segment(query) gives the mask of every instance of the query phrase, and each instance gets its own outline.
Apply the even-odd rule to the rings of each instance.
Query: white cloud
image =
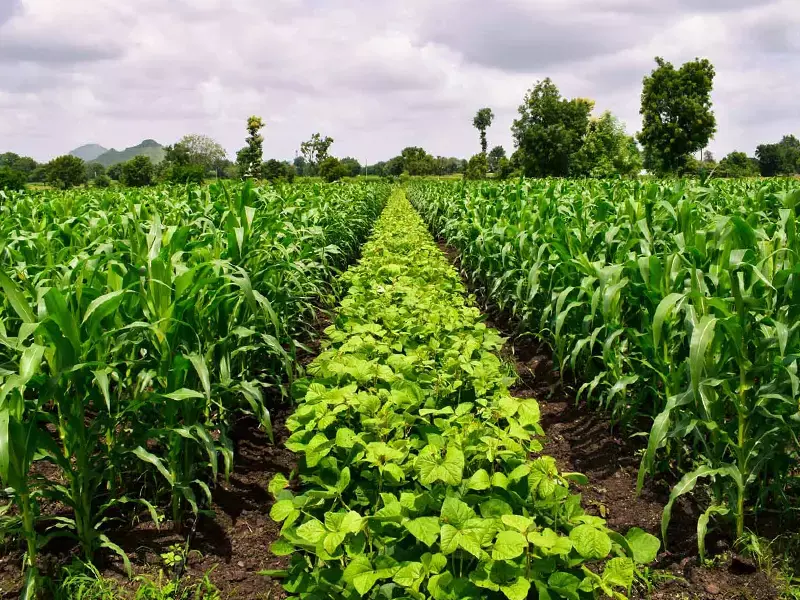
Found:
[[[489,135],[491,144],[501,143],[511,150],[510,124],[527,89],[537,80],[549,75],[567,96],[594,97],[598,110],[610,109],[636,131],[642,78],[651,70],[656,54],[676,63],[706,55],[717,68],[714,97],[719,132],[710,146],[718,155],[737,148],[752,153],[757,144],[796,130],[799,124],[800,6],[795,0],[667,0],[657,3],[628,0],[458,0],[393,2],[356,0],[142,0],[132,3],[104,0],[0,0],[0,151],[13,150],[43,160],[89,141],[121,148],[150,137],[169,144],[188,132],[206,133],[219,140],[232,154],[243,144],[245,119],[255,113],[267,119],[265,155],[287,158],[316,130],[335,138],[333,153],[377,160],[391,157],[407,145],[419,145],[436,154],[467,156],[477,151],[478,138],[470,122],[477,107],[491,106],[497,116]]]

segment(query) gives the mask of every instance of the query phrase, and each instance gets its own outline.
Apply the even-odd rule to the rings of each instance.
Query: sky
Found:
[[[735,149],[752,154],[759,143],[778,141],[786,133],[800,134],[800,0],[255,0],[0,0],[0,152],[12,151],[44,161],[88,142],[121,149],[151,137],[166,145],[189,133],[207,134],[221,143],[232,157],[244,143],[246,118],[253,113],[266,119],[264,158],[291,158],[314,131],[334,138],[331,154],[372,162],[387,159],[412,144],[436,155],[467,157],[479,151],[479,139],[471,121],[478,107],[490,106],[497,117],[488,132],[489,143],[514,151],[510,127],[525,94],[537,81],[549,76],[565,96],[594,98],[596,113],[612,110],[633,134],[642,125],[639,113],[642,78],[652,70],[657,55],[675,64],[705,56],[716,66],[713,99],[719,129],[708,148],[719,157]]]

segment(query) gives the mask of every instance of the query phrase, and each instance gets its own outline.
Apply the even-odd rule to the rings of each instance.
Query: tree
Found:
[[[105,167],[101,164],[96,162],[90,162],[85,164],[87,177],[90,180],[94,180],[101,176],[105,175],[106,171]]]
[[[108,168],[107,174],[112,180],[121,181],[122,179],[122,171],[123,163],[116,163]]]
[[[637,138],[644,148],[644,165],[649,171],[659,174],[677,173],[684,167],[689,156],[705,147],[716,130],[716,122],[711,103],[711,94],[715,72],[713,65],[706,58],[688,62],[676,69],[662,58],[656,57],[657,66],[650,75],[644,78],[640,112],[643,117],[643,128]]]
[[[493,147],[488,156],[488,161],[489,171],[496,173],[498,170],[500,158],[501,159],[506,157],[506,150],[501,146]]]
[[[189,164],[202,166],[206,172],[213,170],[219,175],[221,172],[221,165],[227,158],[227,154],[224,148],[209,136],[197,134],[185,135],[177,144],[185,148]]]
[[[122,181],[126,186],[135,187],[142,187],[151,185],[154,178],[154,167],[152,162],[149,157],[140,154],[122,165]]]
[[[434,173],[435,166],[435,159],[421,147],[408,147],[402,150],[401,155],[403,166],[403,171],[413,176],[429,175]]]
[[[13,170],[22,173],[27,179],[39,165],[33,158],[21,156],[12,152],[8,152],[0,155],[0,167],[7,167]]]
[[[756,156],[760,169],[761,175],[766,177],[780,175],[788,175],[800,172],[800,141],[794,135],[788,135],[783,137],[779,143],[773,144],[762,144],[757,147],[756,152]]]
[[[618,174],[628,176],[636,175],[642,168],[641,154],[634,138],[626,134],[623,124],[607,110],[598,118],[594,118],[589,121],[586,135],[583,144],[573,157],[571,175],[590,177],[610,177]]]
[[[328,152],[334,141],[331,137],[323,137],[318,133],[314,133],[308,141],[302,143],[300,147],[301,154],[304,156],[308,169],[308,174],[313,175],[317,174],[322,162],[328,158]]]
[[[720,177],[751,177],[758,176],[760,173],[758,160],[748,157],[744,152],[734,151],[727,155],[719,162],[715,174]]]
[[[468,162],[465,172],[465,178],[469,180],[478,180],[485,179],[488,168],[488,162],[486,154],[482,152],[471,157]]]
[[[336,181],[345,177],[349,174],[347,167],[335,157],[326,157],[319,165],[319,176],[328,182]]]
[[[397,156],[387,161],[385,165],[385,169],[386,175],[395,177],[399,176],[403,173],[404,169],[404,161],[402,156]]]
[[[515,120],[512,126],[512,132],[517,150],[517,159],[526,176],[540,177],[547,176],[566,176],[570,174],[570,158],[581,146],[587,130],[589,115],[593,107],[593,101],[580,98],[570,100],[562,98],[558,89],[548,77],[535,85],[526,95],[522,104],[519,108],[519,118]]]
[[[67,189],[87,182],[87,176],[84,161],[74,156],[68,155],[64,155],[51,160],[47,165],[47,179],[48,183],[61,189]]]
[[[482,152],[485,155],[487,151],[487,145],[486,131],[491,125],[494,118],[494,114],[490,108],[483,108],[478,110],[473,120],[473,126],[480,132],[480,141]]]
[[[258,177],[263,158],[263,137],[259,132],[264,126],[263,120],[257,116],[252,116],[248,118],[247,125],[248,136],[246,139],[246,146],[237,152],[237,162],[242,177]]]
[[[0,166],[0,191],[5,190],[25,190],[26,178],[24,173],[7,166]]]
[[[343,166],[347,169],[348,176],[352,177],[356,177],[362,172],[362,167],[356,158],[349,157],[345,157],[340,161]]]
[[[300,156],[296,156],[293,162],[294,167],[297,175],[302,176],[306,174],[307,163],[304,157]]]
[[[293,182],[296,173],[295,168],[291,164],[274,159],[270,159],[263,164],[261,169],[262,177],[270,182],[283,181],[290,183]]]

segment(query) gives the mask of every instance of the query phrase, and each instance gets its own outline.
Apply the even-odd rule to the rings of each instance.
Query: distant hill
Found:
[[[108,151],[108,149],[97,144],[86,144],[69,152],[70,155],[80,158],[86,162],[93,161]]]
[[[141,155],[148,156],[155,165],[164,159],[165,153],[163,146],[151,139],[147,139],[136,146],[130,147],[122,151],[112,149],[107,151],[95,158],[92,162],[96,162],[101,164],[107,168],[115,164],[125,162],[137,156]]]

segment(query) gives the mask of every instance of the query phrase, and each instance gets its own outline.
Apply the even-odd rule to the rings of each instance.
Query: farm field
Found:
[[[737,538],[796,529],[791,508],[797,497],[797,246],[795,222],[800,187],[790,181],[666,182],[533,180],[473,183],[416,180],[405,189],[378,182],[254,187],[248,184],[105,191],[42,192],[9,196],[0,206],[0,474],[5,490],[0,498],[0,598],[36,587],[44,597],[125,598],[157,586],[142,598],[510,598],[776,598],[779,591],[767,575],[729,573],[719,560]],[[488,324],[467,288],[491,308]],[[126,580],[126,568],[147,579]]]
[[[198,188],[175,187],[150,190],[50,192],[8,195],[0,204],[0,473],[4,490],[0,525],[3,541],[21,540],[26,557],[15,556],[27,592],[45,584],[37,556],[54,537],[67,537],[75,547],[66,553],[85,561],[117,559],[122,570],[129,566],[128,554],[115,540],[121,529],[139,521],[189,534],[210,504],[215,483],[227,480],[234,467],[234,442],[230,433],[244,416],[259,424],[267,439],[273,437],[271,416],[300,370],[296,359],[315,324],[317,308],[331,301],[334,277],[356,256],[391,190],[386,184],[320,185],[256,188],[248,184]]]
[[[800,430],[797,369],[800,292],[796,223],[800,191],[797,181],[658,182],[536,181],[520,183],[461,185],[422,183],[411,186],[409,196],[433,230],[457,251],[461,269],[479,295],[520,334],[534,337],[549,346],[561,388],[573,388],[574,399],[604,412],[624,435],[640,433],[646,436],[638,472],[638,490],[654,477],[673,482],[660,527],[667,549],[674,542],[669,535],[672,508],[681,496],[689,493],[697,507],[697,553],[705,556],[705,535],[714,528],[733,540],[742,540],[749,530],[780,533],[796,531],[798,434]]]

